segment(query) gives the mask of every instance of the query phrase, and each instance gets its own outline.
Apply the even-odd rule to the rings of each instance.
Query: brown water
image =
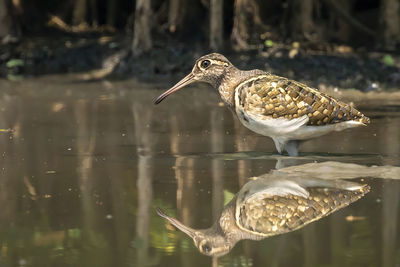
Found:
[[[142,85],[134,81],[85,83],[76,81],[72,78],[59,76],[13,82],[0,81],[0,176],[0,266],[268,266],[400,266],[400,177],[367,178],[362,181],[371,185],[371,192],[348,207],[297,231],[259,241],[241,240],[228,255],[215,259],[200,254],[191,239],[168,224],[156,214],[155,208],[160,207],[193,228],[208,228],[218,216],[224,204],[247,182],[249,177],[264,174],[275,168],[314,162],[334,161],[369,166],[400,166],[400,106],[379,106],[371,110],[361,110],[372,119],[372,125],[332,134],[303,144],[299,159],[277,156],[272,140],[247,131],[225,106],[220,105],[216,94],[202,86],[188,88],[170,97],[158,106],[152,104],[154,98],[171,84]]]

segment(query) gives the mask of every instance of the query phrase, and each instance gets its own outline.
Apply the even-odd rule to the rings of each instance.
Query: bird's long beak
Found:
[[[159,208],[156,208],[156,211],[158,215],[166,219],[167,220],[174,226],[180,230],[185,233],[193,239],[195,236],[195,234],[196,230],[186,226],[176,219],[169,216]]]
[[[185,77],[176,84],[171,88],[162,94],[156,99],[154,103],[157,104],[158,104],[163,100],[169,95],[175,92],[189,84],[190,84],[195,81],[193,73],[191,73]]]

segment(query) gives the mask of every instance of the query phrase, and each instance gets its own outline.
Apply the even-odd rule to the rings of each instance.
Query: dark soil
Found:
[[[343,88],[355,88],[365,91],[400,88],[400,55],[344,47],[345,51],[341,51],[342,46],[328,45],[315,47],[311,44],[275,44],[270,47],[261,45],[251,51],[238,53],[229,50],[224,53],[238,68],[245,69],[259,68],[289,78],[307,82],[317,87],[321,84]],[[23,39],[17,44],[0,45],[0,77],[5,77],[10,79],[47,74],[79,72],[84,72],[105,67],[113,56],[124,51],[129,51],[130,40],[126,36],[118,35],[101,36],[97,35],[87,36],[33,37]],[[154,42],[154,48],[148,53],[134,59],[130,53],[124,53],[124,58],[119,58],[114,70],[109,78],[137,77],[144,80],[168,77],[172,75],[182,75],[191,71],[195,59],[211,51],[207,50],[204,46],[194,44],[172,43],[164,40]],[[18,64],[10,64],[15,59],[20,60]]]

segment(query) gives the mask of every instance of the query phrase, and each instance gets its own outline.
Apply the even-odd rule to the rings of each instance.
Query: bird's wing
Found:
[[[244,111],[247,116],[263,116],[267,118],[280,119],[299,121],[299,118],[308,117],[307,125],[313,125],[315,126],[333,124],[346,121],[356,121],[365,124],[369,123],[369,118],[365,116],[357,110],[347,104],[337,100],[304,84],[274,75],[269,74],[256,77],[240,84],[236,89],[237,98],[236,101],[236,108]]]
[[[286,181],[269,186],[264,190],[252,190],[248,187],[237,199],[235,217],[238,227],[254,235],[266,237],[292,231],[300,228],[314,221],[322,218],[346,206],[360,198],[369,191],[369,186],[365,185],[353,186],[348,189],[331,187],[315,187],[305,188],[294,182]]]

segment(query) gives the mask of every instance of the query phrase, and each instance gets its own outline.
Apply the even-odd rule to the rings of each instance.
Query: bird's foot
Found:
[[[291,140],[287,142],[285,146],[285,150],[288,152],[289,156],[296,157],[298,156],[298,150],[300,143],[300,141],[296,140]]]

